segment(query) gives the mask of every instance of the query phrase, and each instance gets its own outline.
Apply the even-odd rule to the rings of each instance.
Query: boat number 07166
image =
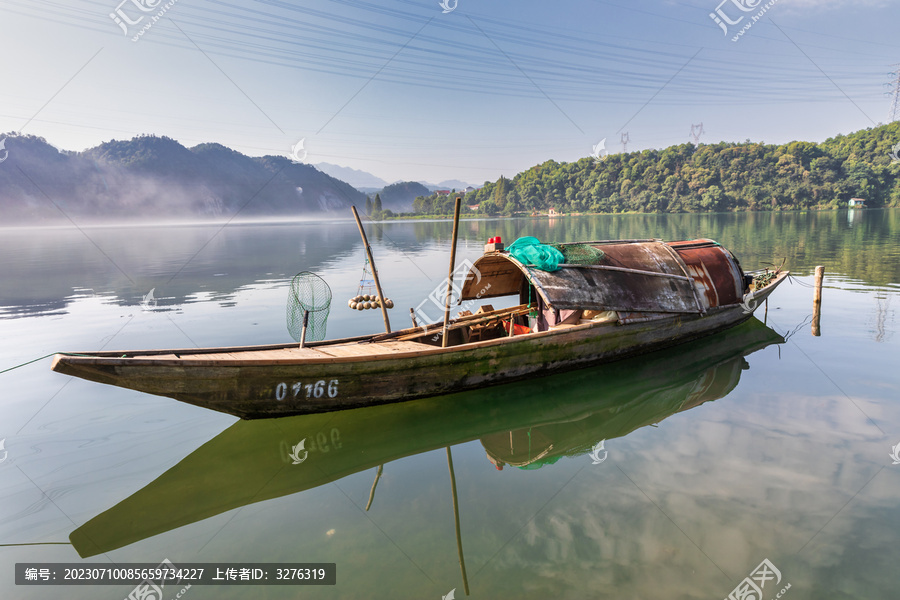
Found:
[[[338,396],[338,380],[334,379],[327,382],[324,380],[320,380],[314,383],[304,385],[300,382],[296,382],[289,386],[287,383],[279,383],[276,387],[275,394],[276,400],[281,401],[287,398],[289,391],[294,399],[300,398],[303,391],[305,388],[305,398],[321,398],[326,395],[330,398],[334,398]]]

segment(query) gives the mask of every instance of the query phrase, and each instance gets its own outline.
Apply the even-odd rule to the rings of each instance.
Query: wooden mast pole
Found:
[[[444,318],[442,332],[442,347],[448,347],[448,329],[450,317],[450,308],[453,286],[453,277],[455,266],[455,262],[461,203],[461,197],[457,196],[455,201],[454,222],[452,236],[452,244],[449,268],[448,283],[445,305]]]
[[[384,295],[383,295],[374,260],[363,226],[355,206],[351,206],[352,211],[360,232],[363,242],[368,261],[372,269],[372,273],[379,299],[379,303],[383,316],[386,332],[391,334],[391,330]]]
[[[464,585],[465,595],[470,595],[469,587],[461,538],[460,523],[455,475],[453,466],[451,450],[449,446],[446,449],[451,482],[451,489],[455,520],[455,527],[458,551],[458,555],[461,569],[461,573]]]

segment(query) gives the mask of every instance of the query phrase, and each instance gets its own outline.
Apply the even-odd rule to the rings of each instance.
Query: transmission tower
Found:
[[[898,69],[889,75],[894,78],[888,85],[893,86],[893,90],[889,93],[893,95],[889,114],[888,123],[898,120],[900,117],[900,64],[894,66]]]
[[[698,125],[691,124],[691,130],[690,135],[693,140],[694,145],[697,146],[699,145],[699,137],[705,133],[703,128],[703,124],[702,122]]]
[[[630,139],[629,132],[625,132],[621,134],[621,143],[623,147],[623,153],[627,153],[627,145],[630,141]]]

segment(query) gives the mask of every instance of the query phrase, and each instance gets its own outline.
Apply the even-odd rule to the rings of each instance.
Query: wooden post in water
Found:
[[[452,242],[447,291],[445,302],[444,318],[442,332],[442,347],[448,347],[448,328],[450,316],[450,308],[453,286],[453,275],[455,267],[455,260],[461,204],[461,197],[457,196],[455,201],[454,222],[452,236]]]
[[[376,476],[371,488],[369,498],[365,510],[368,512],[373,502],[375,490],[378,482],[382,475],[383,469],[383,465],[379,465],[376,472]]]
[[[814,296],[813,316],[811,330],[812,328],[812,335],[817,337],[821,335],[820,326],[820,316],[821,308],[822,290],[824,275],[824,266],[816,266],[815,271]]]
[[[352,211],[357,224],[363,241],[365,251],[370,265],[372,269],[372,273],[379,299],[379,303],[383,316],[386,332],[391,334],[391,331],[387,309],[385,305],[385,299],[380,284],[374,259],[361,221],[355,206],[351,206]]]

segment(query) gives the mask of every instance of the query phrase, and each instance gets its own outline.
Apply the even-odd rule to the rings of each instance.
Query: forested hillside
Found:
[[[753,143],[684,144],[663,149],[610,155],[599,161],[591,157],[565,164],[550,160],[508,179],[504,177],[464,196],[465,205],[478,206],[477,212],[486,215],[547,213],[552,207],[557,213],[680,212],[712,212],[838,208],[854,197],[865,199],[869,207],[900,206],[900,160],[893,159],[900,151],[900,121],[827,140],[820,144],[797,141],[780,145]],[[218,144],[202,144],[189,149],[166,137],[142,136],[126,141],[111,141],[82,152],[60,152],[39,137],[5,134],[3,161],[0,165],[0,213],[2,224],[78,217],[84,220],[124,220],[136,218],[225,218],[233,216],[293,216],[347,209],[352,203],[362,208],[367,197],[350,186],[313,168],[279,156],[249,157]],[[420,184],[400,183],[381,190],[384,207],[374,218],[389,217],[388,209],[409,210],[409,198],[418,193],[411,208],[418,214],[451,214],[455,195],[427,194]]]
[[[753,143],[684,144],[663,149],[610,155],[598,162],[589,157],[570,163],[547,161],[509,179],[502,177],[465,196],[464,204],[479,205],[478,212],[489,215],[546,212],[552,207],[558,212],[707,212],[835,208],[846,205],[851,197],[865,198],[869,207],[900,206],[900,162],[892,159],[891,154],[900,142],[900,121],[830,139],[820,144],[797,141],[781,145]],[[416,198],[414,209],[419,214],[450,214],[455,196],[432,195]]]
[[[411,210],[415,199],[417,196],[430,193],[430,190],[420,183],[416,182],[397,182],[383,188],[379,193],[385,209],[390,209],[396,212],[405,212]]]

